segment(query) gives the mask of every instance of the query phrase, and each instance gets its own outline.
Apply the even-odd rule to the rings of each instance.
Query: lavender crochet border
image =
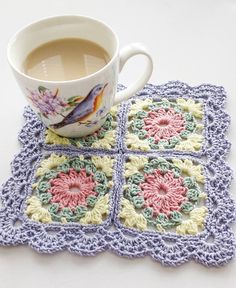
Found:
[[[118,128],[116,136],[116,147],[110,151],[90,148],[77,148],[73,146],[60,146],[48,145],[44,143],[44,126],[30,108],[26,107],[24,114],[26,121],[19,135],[19,140],[23,147],[11,164],[12,175],[2,187],[0,195],[3,206],[0,210],[0,245],[9,246],[23,244],[28,245],[42,253],[52,253],[57,251],[66,250],[82,255],[91,256],[106,250],[113,251],[119,255],[131,258],[136,257],[150,256],[163,265],[174,266],[193,260],[207,266],[221,266],[233,258],[235,251],[235,239],[230,225],[235,219],[235,206],[229,192],[229,188],[232,177],[232,172],[225,162],[225,158],[231,145],[224,137],[230,121],[229,116],[223,111],[226,98],[225,88],[206,84],[195,87],[191,87],[184,83],[176,81],[158,86],[149,84],[134,97],[121,105],[118,115]],[[209,211],[204,230],[195,236],[181,236],[171,232],[163,234],[149,231],[141,232],[123,226],[118,217],[123,180],[123,169],[126,158],[133,154],[145,155],[151,157],[163,156],[168,158],[175,157],[191,159],[200,163],[204,166],[206,179],[205,190],[208,195],[206,204]],[[24,215],[25,205],[25,199],[32,193],[31,186],[34,179],[35,170],[42,157],[53,152],[70,155],[112,155],[116,160],[113,178],[114,186],[110,193],[110,209],[109,218],[100,225],[61,224],[57,223],[45,224],[34,222]],[[202,101],[204,109],[204,143],[202,149],[198,152],[182,152],[173,150],[163,151],[153,151],[145,153],[127,149],[124,141],[127,128],[127,115],[131,101],[137,98],[158,98],[163,96],[169,99],[174,99],[178,97],[195,99]],[[120,84],[119,89],[124,89]],[[213,238],[213,242],[209,241]]]

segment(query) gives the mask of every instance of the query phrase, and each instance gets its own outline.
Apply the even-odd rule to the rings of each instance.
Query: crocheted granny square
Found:
[[[224,161],[231,144],[224,138],[230,119],[223,109],[226,95],[223,88],[211,85],[192,87],[180,82],[170,82],[161,86],[148,85],[134,97],[111,110],[104,125],[92,135],[75,139],[58,136],[46,128],[28,106],[25,110],[25,124],[18,137],[23,147],[12,163],[12,175],[2,187],[0,195],[2,204],[0,211],[0,245],[26,244],[41,252],[50,253],[66,249],[79,254],[91,256],[108,249],[124,257],[142,257],[148,255],[164,265],[176,266],[190,260],[194,260],[208,266],[218,266],[226,263],[233,258],[235,251],[235,239],[230,225],[235,219],[235,207],[229,193],[232,172]]]

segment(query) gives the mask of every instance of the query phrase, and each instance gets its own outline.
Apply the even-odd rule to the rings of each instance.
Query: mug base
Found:
[[[49,126],[50,127],[46,127],[58,135],[69,138],[78,138],[90,135],[99,130],[104,123],[106,119],[106,117],[103,117],[105,118],[101,120],[100,119],[98,123],[94,122],[89,123],[85,124],[79,124],[77,123],[66,126],[61,128],[55,129]],[[81,128],[82,129],[78,129],[78,124]]]

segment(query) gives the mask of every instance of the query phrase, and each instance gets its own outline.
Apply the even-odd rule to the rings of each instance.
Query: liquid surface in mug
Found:
[[[94,73],[102,68],[109,62],[110,58],[105,49],[93,42],[78,38],[67,38],[63,39],[60,39],[48,42],[34,49],[26,58],[23,64],[23,68],[25,73],[30,76],[41,80],[56,81],[62,81],[78,79]]]

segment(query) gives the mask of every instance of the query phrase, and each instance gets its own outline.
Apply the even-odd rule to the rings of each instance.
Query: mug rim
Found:
[[[65,14],[63,15],[57,15],[49,17],[44,17],[30,23],[17,30],[13,35],[8,42],[7,49],[7,55],[8,61],[10,65],[16,72],[22,76],[34,81],[38,81],[51,84],[56,83],[61,84],[74,83],[80,81],[86,80],[103,72],[109,66],[114,62],[119,52],[119,40],[117,35],[110,26],[102,21],[97,19],[93,17],[77,14]],[[10,53],[12,45],[15,40],[19,35],[21,33],[25,30],[31,26],[45,21],[48,20],[59,18],[66,18],[69,17],[76,17],[83,18],[89,20],[91,20],[103,25],[104,26],[112,33],[115,39],[116,43],[116,49],[108,63],[103,67],[99,70],[93,73],[83,77],[75,79],[69,80],[45,80],[37,78],[32,77],[26,74],[19,69],[12,61]]]

